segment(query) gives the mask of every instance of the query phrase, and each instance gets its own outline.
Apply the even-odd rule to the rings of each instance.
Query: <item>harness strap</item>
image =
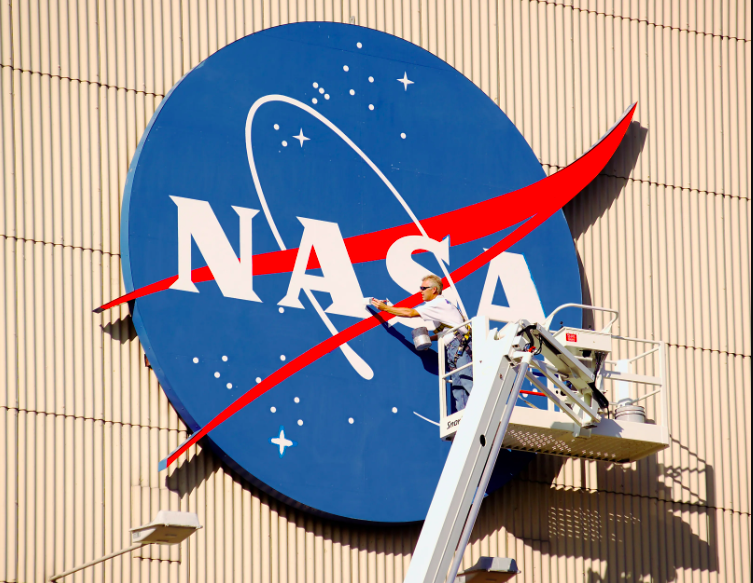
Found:
[[[460,343],[455,355],[450,364],[453,370],[457,367],[457,362],[461,355],[467,350],[472,351],[471,345],[472,337],[472,329],[470,323],[464,325],[466,332],[464,333],[459,329],[455,330],[453,334]],[[435,333],[440,333],[444,330],[448,330],[454,327],[441,322],[435,329]],[[466,317],[458,307],[454,306],[458,311],[463,321],[465,321]]]
[[[443,332],[441,331],[446,330],[452,328],[452,327],[442,322],[440,322],[439,326],[435,328],[435,332],[438,333]]]
[[[467,350],[472,354],[471,342],[472,338],[470,331],[461,338],[457,336],[456,337],[460,342],[459,346],[453,359],[451,363],[452,369],[453,371],[457,366],[457,362],[461,355]]]

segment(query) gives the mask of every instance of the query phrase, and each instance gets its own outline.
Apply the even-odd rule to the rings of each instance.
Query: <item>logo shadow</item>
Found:
[[[603,216],[614,204],[623,191],[645,145],[648,129],[633,121],[629,125],[623,140],[604,169],[582,192],[562,208],[573,238],[576,241]],[[576,245],[576,253],[581,279],[583,303],[592,306],[592,295],[580,253]],[[594,329],[594,313],[590,311],[583,311],[583,328]]]
[[[130,315],[123,316],[124,317],[100,326],[103,332],[109,335],[114,340],[123,344],[137,339],[137,333]]]
[[[681,467],[663,466],[652,456],[630,466],[602,463],[596,465],[596,488],[589,484],[588,470],[593,484],[593,468],[588,468],[586,460],[577,460],[565,469],[566,459],[541,454],[511,483],[486,498],[470,542],[483,548],[494,538],[503,543],[505,531],[517,538],[519,544],[509,551],[523,570],[544,570],[538,575],[545,581],[547,569],[574,569],[581,574],[576,579],[589,583],[604,583],[608,581],[650,581],[654,583],[667,583],[679,580],[679,572],[714,573],[719,569],[719,546],[714,469],[675,440],[674,446],[682,449],[684,457],[694,458],[695,462]],[[577,483],[579,472],[581,488],[565,487],[556,483],[561,472]],[[677,542],[683,540],[682,551],[677,552]],[[549,562],[555,559],[569,559],[565,562]],[[698,475],[687,478],[688,471]]]

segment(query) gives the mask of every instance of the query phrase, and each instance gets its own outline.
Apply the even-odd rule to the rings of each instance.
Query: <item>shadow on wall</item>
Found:
[[[540,454],[524,472],[504,488],[487,498],[470,543],[479,543],[505,531],[522,542],[526,549],[524,556],[515,557],[521,569],[533,574],[533,580],[582,581],[586,583],[614,583],[627,581],[661,583],[676,582],[685,570],[703,574],[719,572],[719,533],[717,524],[714,468],[676,440],[674,446],[683,450],[682,459],[691,460],[681,467],[663,466],[654,455],[629,466],[597,462],[595,486],[588,482],[588,462],[578,459],[566,469],[580,473],[580,484],[588,484],[588,489],[567,489],[552,485],[567,460]],[[648,130],[632,121],[622,143],[605,169],[586,189],[563,208],[573,239],[578,240],[607,213],[621,194],[645,144]],[[592,294],[584,267],[584,259],[578,254],[584,305],[592,305]],[[592,313],[584,311],[583,328],[593,328],[595,324]],[[681,481],[682,475],[696,472],[695,479]],[[599,258],[586,257],[590,266]]]
[[[500,554],[515,558],[521,569],[533,575],[533,580],[554,580],[594,583],[642,582],[671,583],[681,578],[678,572],[715,573],[719,570],[718,528],[715,509],[714,469],[675,441],[684,452],[684,458],[693,461],[681,467],[663,466],[652,456],[630,466],[598,462],[596,474],[596,489],[566,489],[552,485],[566,462],[565,458],[539,455],[520,476],[485,499],[470,544],[484,549],[495,540],[501,548],[485,550],[481,554]],[[389,554],[395,557],[395,578],[401,581],[421,529],[421,523],[402,525],[357,525],[318,518],[281,502],[249,485],[205,448],[187,460],[182,460],[166,477],[164,485],[182,499],[198,495],[198,489],[214,479],[221,467],[234,484],[232,499],[233,517],[244,525],[253,525],[251,496],[288,524],[288,537],[292,527],[355,550]],[[697,472],[697,492],[673,490],[671,485],[684,473]],[[517,557],[515,547],[504,550],[505,533],[514,536],[526,551]],[[587,483],[588,462],[577,460],[569,469],[581,473],[581,483]],[[672,502],[679,497],[690,502]],[[235,485],[243,490],[239,497]],[[536,573],[543,565],[544,573]]]
[[[630,467],[598,462],[596,490],[554,488],[552,482],[564,464],[564,458],[540,455],[523,474],[506,487],[488,497],[471,540],[473,544],[503,530],[522,541],[527,549],[523,557],[515,557],[522,570],[536,571],[540,566],[530,551],[542,553],[540,562],[553,569],[549,577],[553,580],[567,571],[567,580],[597,583],[632,581],[638,582],[667,583],[678,580],[678,570],[705,573],[718,572],[718,539],[715,508],[714,469],[697,458],[697,473],[704,499],[692,494],[690,503],[672,502],[679,497],[667,484],[689,468],[664,467],[653,455]],[[571,467],[582,472],[584,484],[587,462],[579,460]],[[571,559],[582,560],[581,568]],[[548,561],[549,557],[568,561]]]
[[[629,126],[622,142],[607,165],[592,183],[566,205],[563,210],[574,240],[578,240],[613,204],[623,190],[632,171],[645,145],[648,129],[633,121]],[[582,259],[576,250],[581,278],[583,304],[592,305],[592,295],[585,273]],[[583,315],[583,327],[593,329],[594,323],[593,313],[585,311]]]
[[[320,518],[284,503],[252,486],[217,458],[204,439],[200,443],[202,450],[188,459],[182,459],[168,474],[163,485],[184,501],[189,496],[194,496],[194,504],[208,494],[200,494],[199,489],[204,488],[206,493],[207,483],[224,476],[233,482],[231,497],[226,497],[223,502],[211,502],[220,506],[215,512],[206,512],[215,521],[227,520],[227,509],[222,508],[223,504],[231,509],[233,520],[240,524],[250,524],[260,520],[252,499],[258,499],[263,507],[268,505],[269,513],[262,512],[262,520],[279,520],[277,527],[287,540],[286,545],[288,556],[284,557],[285,547],[280,548],[280,560],[289,562],[292,554],[299,558],[309,553],[314,554],[313,541],[322,538],[335,544],[340,544],[346,563],[350,563],[353,579],[366,581],[369,577],[369,569],[373,568],[374,554],[393,557],[394,580],[403,581],[410,556],[416,546],[422,523],[373,525],[365,525],[341,522]],[[299,581],[308,581],[312,578],[311,565],[304,561],[297,561],[294,569],[291,573],[293,579],[297,576]],[[251,545],[260,542],[251,540],[250,536],[244,538],[249,546],[242,551],[251,554]],[[214,483],[215,492],[224,489],[227,493],[226,484]],[[294,535],[290,527],[303,530],[306,534],[302,537],[300,530]],[[366,559],[359,551],[365,551],[372,556]]]
[[[130,315],[126,315],[125,317],[101,326],[102,330],[114,340],[124,344],[137,338],[137,333]]]
[[[194,493],[201,484],[221,467],[221,463],[212,453],[205,439],[199,442],[201,449],[197,454],[181,460],[165,478],[165,488],[179,495],[181,499]]]

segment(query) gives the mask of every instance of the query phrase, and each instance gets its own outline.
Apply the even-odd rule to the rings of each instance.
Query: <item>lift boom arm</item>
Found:
[[[547,358],[566,368],[568,376],[580,384],[593,382],[595,375],[539,325],[532,326],[525,320],[509,324],[500,331],[489,331],[487,318],[473,318],[474,342],[473,361],[474,385],[438,484],[406,577],[405,583],[452,583],[455,579],[462,557],[473,527],[523,382],[527,378],[541,387],[541,383],[532,375],[530,369],[534,367],[557,382],[558,388],[564,389],[574,402],[572,408],[565,405],[556,394],[546,388],[547,395],[563,406],[580,425],[597,423],[601,419],[597,410],[562,383],[555,373],[548,370],[545,362],[534,360],[532,352],[523,350],[530,342],[521,333],[526,330],[537,339],[539,348],[544,343]]]

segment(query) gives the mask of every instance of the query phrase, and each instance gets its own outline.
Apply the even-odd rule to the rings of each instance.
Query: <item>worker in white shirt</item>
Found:
[[[441,295],[443,287],[442,281],[437,275],[429,274],[423,278],[420,289],[424,303],[414,308],[395,307],[387,304],[382,300],[372,299],[372,305],[382,311],[401,317],[421,317],[426,323],[428,328],[435,331],[431,339],[436,340],[466,320],[457,306]],[[445,345],[446,371],[454,370],[472,362],[472,345],[470,329],[464,326],[453,332],[454,338]],[[459,411],[465,408],[473,383],[472,366],[450,376],[453,397],[452,412]]]

